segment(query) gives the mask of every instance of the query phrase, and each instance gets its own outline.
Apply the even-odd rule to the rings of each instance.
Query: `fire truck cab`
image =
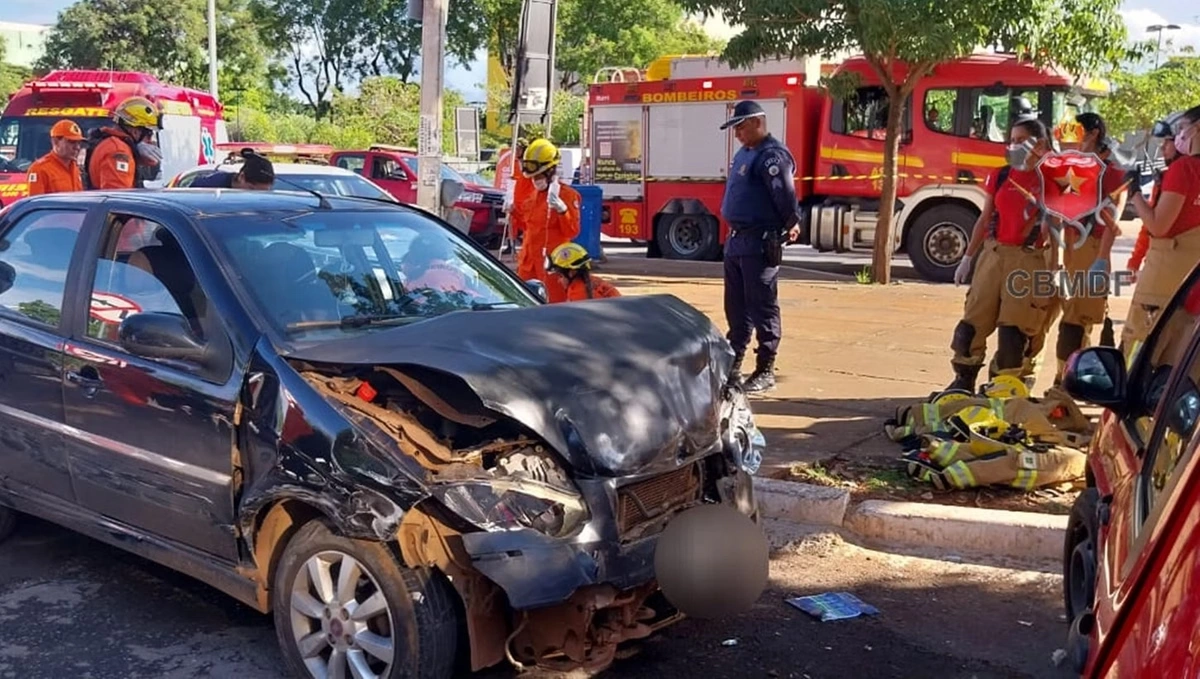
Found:
[[[60,119],[71,119],[78,123],[86,136],[93,129],[114,124],[111,115],[115,107],[130,96],[143,96],[159,104],[163,114],[158,140],[164,156],[156,176],[148,179],[151,185],[198,165],[215,162],[215,145],[229,140],[222,105],[207,92],[163,84],[152,75],[137,72],[59,70],[27,83],[11,97],[0,118],[0,207],[27,195],[26,170],[30,164],[50,151],[49,129]]]
[[[796,188],[801,212],[802,242],[820,251],[870,251],[873,246],[881,186],[888,99],[866,59],[855,56],[833,71],[857,74],[859,87],[848,99],[833,98],[824,89],[807,85],[802,63],[774,62],[739,72],[712,59],[699,68],[693,59],[664,79],[601,83],[591,86],[587,114],[588,178],[604,190],[603,231],[606,235],[649,242],[649,256],[702,260],[718,259],[729,228],[719,216],[725,180],[737,144],[731,132],[718,129],[740,99],[756,99],[766,111],[768,130],[786,144],[796,159]],[[1036,68],[1008,54],[977,54],[939,67],[921,81],[907,101],[899,156],[895,232],[896,251],[907,253],[922,278],[950,282],[984,202],[983,182],[991,171],[1003,166],[1008,127],[1017,114],[1031,111],[1050,127],[1089,107],[1091,98],[1107,91],[1105,82],[1077,88],[1071,75]]]

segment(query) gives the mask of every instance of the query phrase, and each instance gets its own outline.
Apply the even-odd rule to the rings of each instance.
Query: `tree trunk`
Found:
[[[904,109],[905,97],[897,87],[889,98],[889,108],[884,149],[882,187],[879,212],[875,233],[872,269],[872,278],[874,282],[886,285],[891,283],[891,265],[894,248],[893,231],[894,211],[897,192],[898,159]]]

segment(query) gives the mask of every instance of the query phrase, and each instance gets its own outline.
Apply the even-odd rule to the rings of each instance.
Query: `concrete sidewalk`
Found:
[[[844,275],[789,266],[782,271],[779,286],[784,331],[777,365],[778,387],[773,393],[755,399],[755,412],[769,445],[762,475],[797,462],[814,462],[836,454],[856,460],[894,462],[899,448],[883,435],[882,424],[898,407],[944,387],[952,378],[949,341],[963,308],[967,286],[908,282],[886,286],[861,284]],[[724,332],[722,263],[699,263],[629,257],[612,257],[596,271],[616,284],[625,295],[664,293],[676,295],[709,315]],[[1055,366],[1054,350],[1057,329],[1052,330],[1035,390],[1038,394],[1052,383]],[[1123,296],[1109,300],[1118,338],[1132,291],[1123,291]],[[744,369],[752,369],[753,357],[748,357]],[[1096,328],[1093,342],[1098,341],[1100,328]],[[988,351],[995,348],[994,334]]]

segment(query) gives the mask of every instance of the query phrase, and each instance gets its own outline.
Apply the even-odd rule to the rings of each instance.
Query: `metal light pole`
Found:
[[[1171,24],[1164,25],[1160,24],[1156,24],[1146,28],[1147,32],[1157,32],[1158,36],[1156,54],[1155,69],[1159,68],[1159,63],[1161,54],[1162,34],[1164,30],[1178,30],[1181,28],[1179,25]]]
[[[418,181],[417,204],[438,214],[442,213],[440,201],[442,148],[442,124],[444,65],[448,0],[425,0],[421,3],[422,38],[420,100],[420,116],[418,136]],[[410,5],[410,13],[414,6],[420,0],[413,0]]]
[[[216,33],[216,0],[208,0],[207,6],[208,16],[208,37],[209,59],[209,86],[210,92],[214,99],[218,98],[218,73],[217,56]]]

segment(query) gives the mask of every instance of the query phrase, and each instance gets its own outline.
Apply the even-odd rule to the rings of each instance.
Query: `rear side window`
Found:
[[[20,218],[0,238],[0,313],[34,321],[53,327],[59,327],[64,300],[67,274],[80,230],[86,214],[82,211],[52,210],[38,210]]]

